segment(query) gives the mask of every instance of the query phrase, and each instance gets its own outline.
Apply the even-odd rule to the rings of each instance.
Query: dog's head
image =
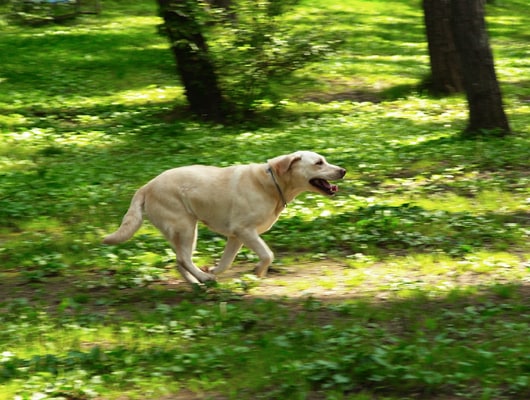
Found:
[[[300,151],[290,154],[276,157],[268,161],[269,166],[271,167],[275,175],[286,185],[295,192],[311,191],[331,196],[335,194],[339,189],[336,185],[330,184],[329,180],[337,180],[343,178],[346,173],[345,169],[335,165],[329,164],[324,157],[316,153],[307,151]]]

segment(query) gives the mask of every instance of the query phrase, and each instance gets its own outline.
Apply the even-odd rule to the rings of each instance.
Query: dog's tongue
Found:
[[[330,192],[335,193],[338,191],[338,186],[330,183],[328,181],[324,180],[321,181],[323,184]]]
[[[331,183],[324,179],[315,179],[310,181],[313,185],[329,194],[333,194],[337,192],[338,190],[338,186]]]

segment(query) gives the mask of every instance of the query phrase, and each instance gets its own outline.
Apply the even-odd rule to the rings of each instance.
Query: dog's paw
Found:
[[[202,283],[209,282],[215,282],[217,278],[214,274],[208,273],[208,272],[203,270],[204,273],[205,271],[205,275],[201,280]]]
[[[219,271],[218,272],[218,268],[216,265],[215,267],[211,267],[208,269],[208,273],[212,274],[217,275]],[[220,272],[222,272],[221,270]]]
[[[267,274],[267,269],[259,268],[255,268],[253,271],[255,275],[259,278],[265,278]]]

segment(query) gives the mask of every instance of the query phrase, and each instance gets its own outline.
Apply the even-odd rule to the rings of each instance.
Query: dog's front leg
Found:
[[[236,236],[228,237],[224,252],[217,266],[209,270],[209,272],[217,275],[221,273],[227,269],[231,265],[242,245],[242,243]]]
[[[243,231],[238,236],[245,246],[249,247],[253,251],[256,253],[259,258],[259,261],[254,270],[254,273],[259,277],[263,277],[267,274],[268,266],[272,263],[274,259],[274,255],[263,239],[260,237],[256,231]]]

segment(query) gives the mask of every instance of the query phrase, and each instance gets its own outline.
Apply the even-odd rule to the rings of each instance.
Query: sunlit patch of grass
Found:
[[[311,289],[314,289],[318,284],[317,282],[311,281],[310,280],[304,281],[300,281],[288,283],[289,282],[285,281],[280,280],[280,285],[288,288],[288,291],[294,293],[302,293],[307,291],[311,291]]]
[[[476,201],[482,207],[484,211],[496,211],[500,213],[513,213],[527,209],[527,205],[523,196],[518,196],[511,193],[493,188],[494,189],[480,191],[477,196]]]
[[[110,96],[107,101],[116,102],[129,105],[151,103],[166,103],[183,95],[182,87],[159,87],[156,85],[151,85],[143,89],[127,90]]]
[[[356,269],[345,269],[343,275],[338,280],[354,288],[358,296],[370,293],[386,293],[385,297],[410,298],[417,296],[425,296],[431,298],[438,298],[448,295],[458,288],[472,287],[476,288],[488,285],[494,282],[504,282],[508,284],[518,282],[526,282],[528,273],[527,256],[503,252],[481,251],[470,253],[462,258],[455,258],[442,253],[417,253],[404,256],[391,256],[372,263],[366,263],[350,262],[349,266]]]
[[[494,190],[486,190],[478,192],[475,197],[464,196],[449,192],[447,193],[434,194],[427,197],[413,196],[412,200],[417,206],[430,210],[442,210],[450,212],[458,212],[469,211],[475,213],[485,213],[489,212],[496,213],[508,213],[526,209],[526,205],[523,203],[524,199],[516,197],[511,193]]]
[[[53,232],[62,231],[65,227],[62,222],[55,218],[43,215],[30,221],[25,222],[19,227],[24,231],[32,232],[45,231]]]
[[[347,287],[354,288],[359,287],[366,281],[366,277],[364,275],[361,271],[350,271],[345,273],[344,282],[344,283]]]
[[[431,253],[417,254],[409,255],[405,257],[400,262],[403,266],[403,267],[421,275],[432,276],[441,276],[447,274],[451,274],[455,261],[454,259],[444,254]]]
[[[17,114],[9,114],[5,115],[0,115],[0,127],[10,129],[14,128],[14,127],[27,124],[27,120],[23,115]],[[1,81],[0,84],[2,83]]]
[[[464,260],[458,261],[455,264],[463,271],[470,271],[482,274],[490,274],[497,279],[507,279],[515,280],[525,278],[527,272],[524,266],[524,262],[520,255],[508,253],[509,252],[495,252],[483,251],[468,255]]]
[[[327,278],[329,279],[320,278],[316,283],[318,286],[325,290],[332,290],[337,287],[337,280],[334,278]]]

